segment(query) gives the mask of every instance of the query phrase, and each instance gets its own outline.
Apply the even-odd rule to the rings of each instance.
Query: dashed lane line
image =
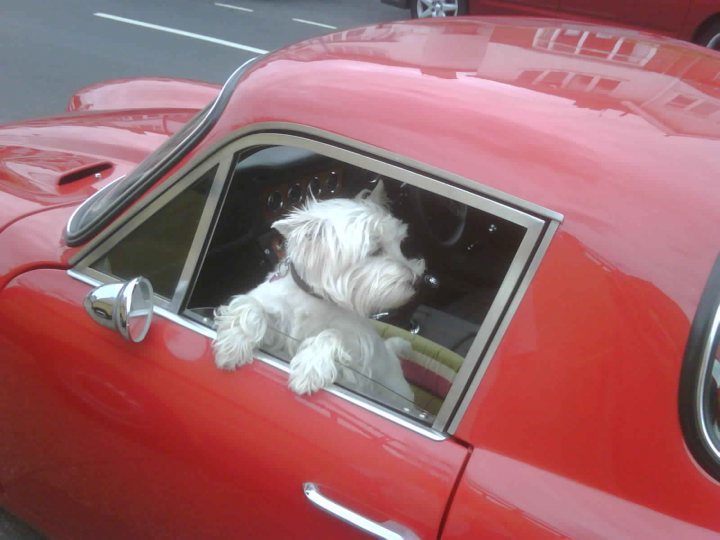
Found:
[[[257,54],[264,54],[269,51],[242,44],[182,30],[149,23],[141,21],[98,12],[93,15],[106,19],[150,29],[160,31],[224,46],[242,50]]]
[[[307,24],[329,29],[337,29],[337,27],[335,26],[330,25],[322,23],[306,20],[302,19],[295,18],[291,19],[296,22],[301,23]]]
[[[303,19],[296,18],[292,18],[292,21],[309,25],[311,25],[328,29],[337,29],[337,27],[332,25],[327,24]],[[255,10],[247,8],[234,5],[217,2],[215,2],[214,5],[220,7],[237,10],[251,13]]]
[[[222,7],[250,13],[251,13],[255,11],[252,9],[247,8],[228,4],[223,3],[215,2],[215,6]]]

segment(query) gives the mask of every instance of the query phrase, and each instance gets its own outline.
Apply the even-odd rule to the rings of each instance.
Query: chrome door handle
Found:
[[[329,514],[361,530],[380,538],[390,540],[401,540],[414,539],[419,538],[409,530],[405,534],[392,530],[384,525],[371,520],[335,502],[321,494],[317,486],[313,483],[308,482],[303,485],[305,495],[312,504]]]

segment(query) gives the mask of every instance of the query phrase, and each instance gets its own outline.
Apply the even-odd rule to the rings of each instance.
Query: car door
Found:
[[[42,267],[19,275],[0,293],[0,322],[3,326],[0,411],[0,481],[10,508],[55,538],[363,538],[370,532],[386,537],[436,538],[454,486],[468,453],[466,447],[438,432],[336,389],[302,397],[287,389],[287,365],[260,352],[256,361],[231,374],[214,367],[211,347],[212,329],[190,318],[173,300],[188,290],[187,276],[195,272],[188,256],[205,244],[229,166],[221,155],[190,172],[93,246],[115,256],[81,260],[72,271]],[[135,344],[94,321],[82,304],[93,287],[134,270],[136,264],[155,286],[155,316],[145,341]]]
[[[640,26],[640,27],[672,35],[676,35],[679,31],[687,16],[690,5],[690,0],[662,0],[654,1],[644,0],[640,2],[627,2],[621,3],[618,9],[619,16],[618,21],[623,24]]]
[[[560,0],[559,8],[561,12],[594,19],[600,19],[631,26],[635,26],[664,32],[675,33],[685,18],[689,5],[689,0],[660,0],[656,1],[644,0],[636,2],[624,2],[620,0],[609,0],[605,1],[591,0]]]
[[[557,10],[560,0],[505,0],[501,2],[488,2],[484,0],[469,0],[469,14],[504,13],[511,12],[515,14],[537,14],[538,10],[549,11]]]

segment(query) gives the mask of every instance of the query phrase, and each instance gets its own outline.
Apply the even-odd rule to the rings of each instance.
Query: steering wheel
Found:
[[[422,227],[426,235],[443,247],[452,247],[458,244],[464,233],[468,217],[468,207],[464,204],[448,198],[436,195],[420,189],[414,189],[411,198],[415,213],[418,217],[418,225]]]

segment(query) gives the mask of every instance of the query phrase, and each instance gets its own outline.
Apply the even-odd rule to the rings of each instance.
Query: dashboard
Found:
[[[274,220],[278,219],[291,210],[302,205],[309,199],[315,199],[320,200],[334,197],[343,193],[343,167],[335,166],[303,175],[291,180],[268,186],[261,193],[260,200],[264,205],[264,215],[267,220]]]

